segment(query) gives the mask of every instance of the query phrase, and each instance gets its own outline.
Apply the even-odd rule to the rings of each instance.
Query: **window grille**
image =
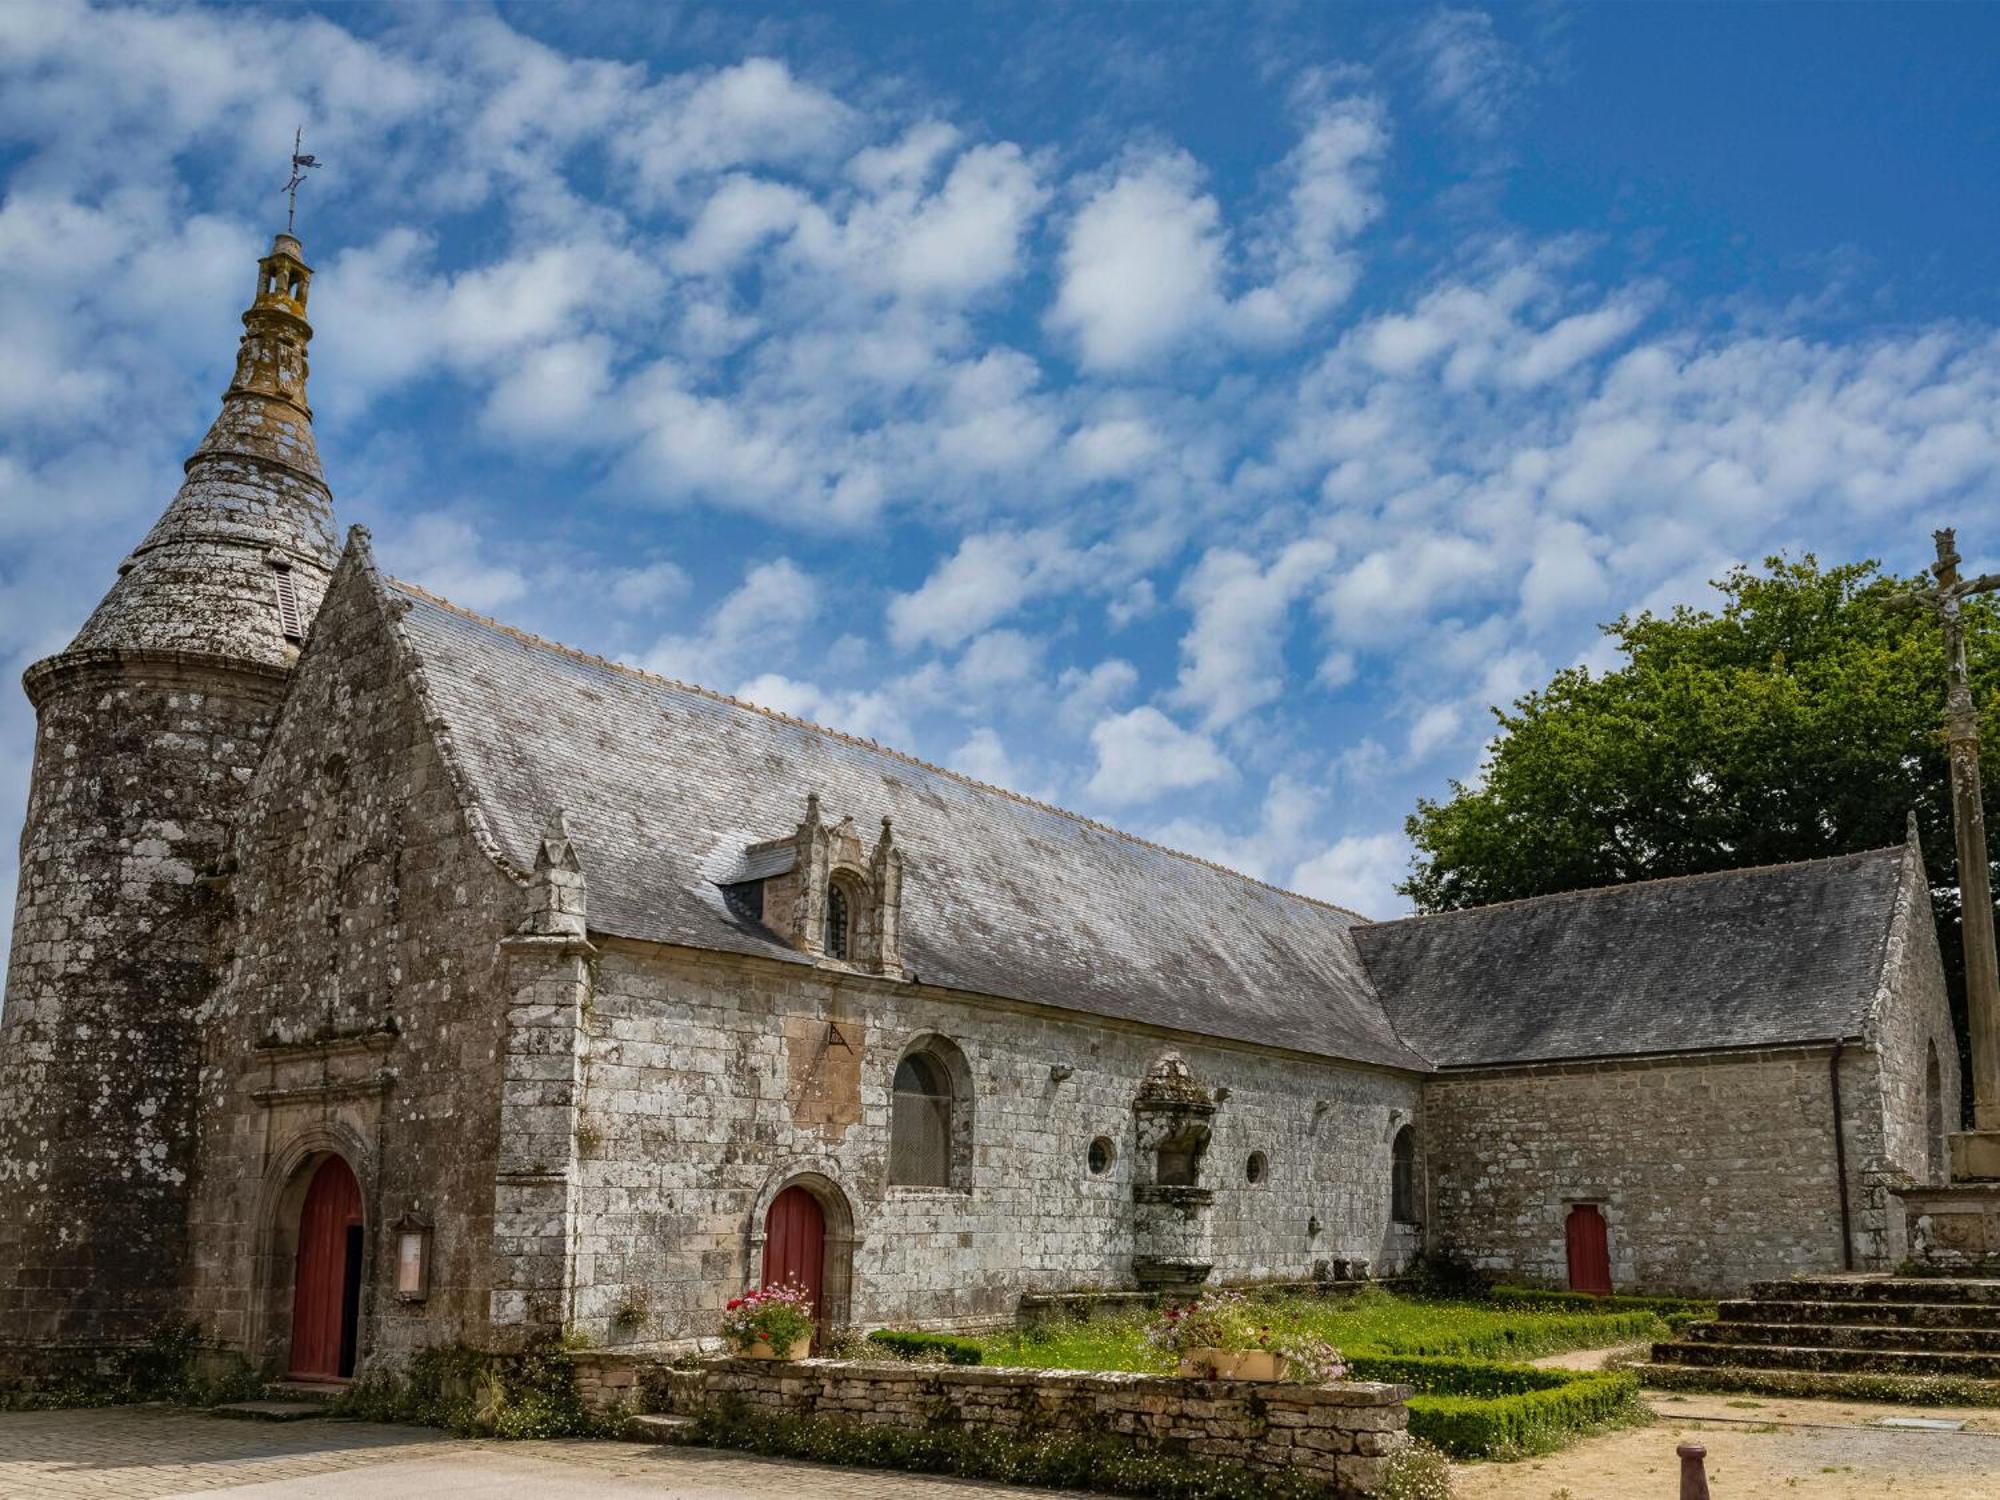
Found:
[[[1405,1126],[1395,1136],[1392,1147],[1392,1217],[1397,1223],[1420,1223],[1417,1199],[1415,1135],[1413,1126]]]
[[[954,1099],[948,1074],[933,1058],[914,1052],[897,1066],[893,1087],[889,1182],[896,1185],[945,1187],[951,1185],[952,1132]]]
[[[302,618],[292,571],[288,566],[274,565],[276,580],[279,619],[284,637],[289,641],[298,642],[303,640],[304,634]]]

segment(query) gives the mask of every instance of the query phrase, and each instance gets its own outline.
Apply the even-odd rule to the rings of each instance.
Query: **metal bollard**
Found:
[[[1681,1461],[1680,1500],[1712,1500],[1705,1471],[1705,1447],[1693,1444],[1681,1444],[1676,1448]]]

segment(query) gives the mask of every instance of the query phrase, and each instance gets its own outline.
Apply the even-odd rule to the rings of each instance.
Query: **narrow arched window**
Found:
[[[1414,1126],[1405,1125],[1394,1137],[1392,1148],[1392,1217],[1396,1222],[1411,1224],[1419,1222],[1416,1163],[1416,1140]]]
[[[844,888],[837,883],[828,886],[826,901],[826,928],[824,950],[828,957],[844,961],[850,957],[852,921],[849,898]]]
[[[892,1123],[888,1181],[893,1185],[950,1187],[954,1148],[952,1138],[954,1095],[951,1074],[939,1059],[919,1050],[906,1055],[898,1065],[893,1080]]]

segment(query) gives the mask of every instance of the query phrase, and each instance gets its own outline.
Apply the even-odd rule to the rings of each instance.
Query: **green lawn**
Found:
[[[1521,1360],[1578,1349],[1635,1343],[1668,1336],[1667,1326],[1653,1310],[1612,1307],[1592,1312],[1408,1296],[1370,1289],[1349,1297],[1286,1296],[1258,1304],[1274,1330],[1315,1333],[1348,1354],[1440,1355],[1482,1359]],[[1145,1318],[1127,1317],[1078,1322],[1065,1321],[979,1339],[985,1364],[1099,1370],[1167,1371],[1171,1362],[1144,1345]]]

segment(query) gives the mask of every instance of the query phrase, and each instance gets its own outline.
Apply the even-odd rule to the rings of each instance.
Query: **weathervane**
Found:
[[[302,125],[295,132],[294,149],[290,159],[291,175],[283,190],[288,196],[287,234],[293,234],[296,212],[296,190],[305,180],[305,172],[321,165],[315,156],[302,153]]]

